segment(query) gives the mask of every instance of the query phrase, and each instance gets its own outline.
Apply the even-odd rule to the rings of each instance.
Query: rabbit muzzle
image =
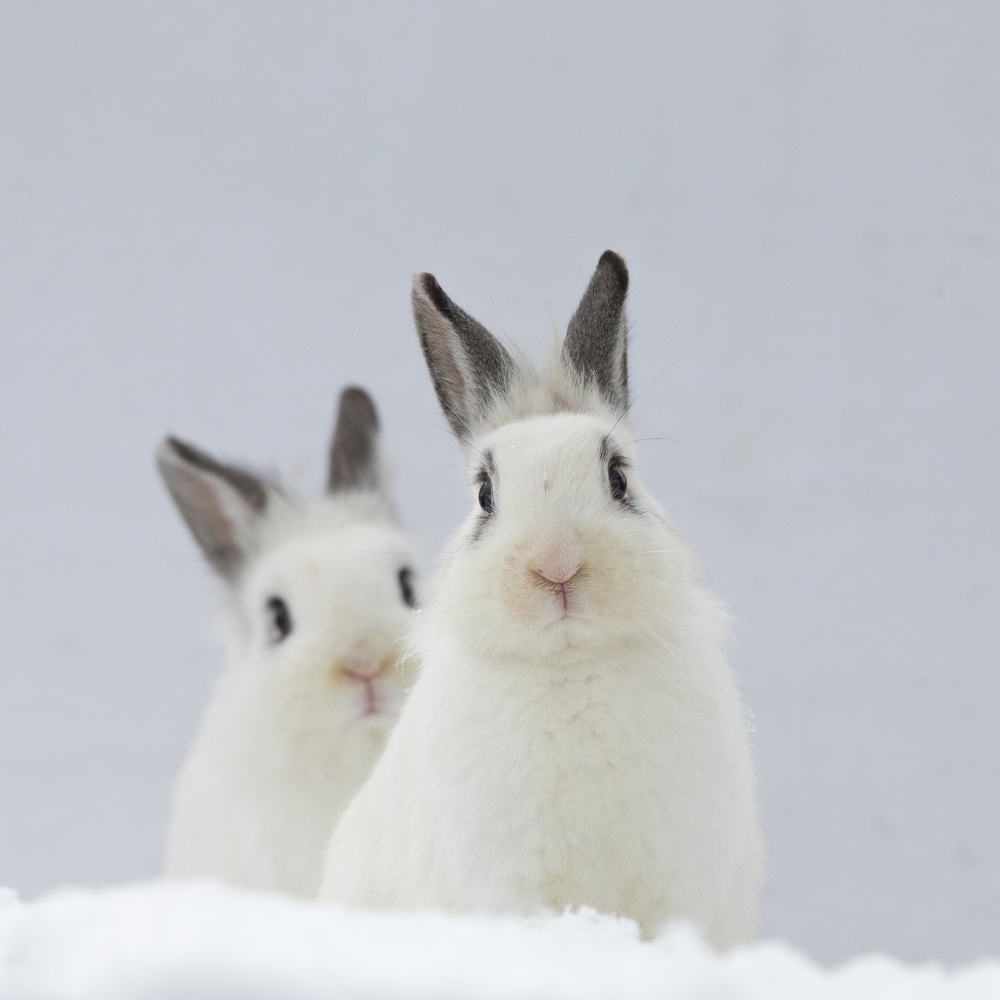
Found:
[[[532,561],[532,571],[540,587],[552,595],[557,620],[579,616],[583,609],[579,588],[582,566],[580,549],[571,539],[560,539],[538,549]]]
[[[339,673],[362,686],[363,706],[360,715],[364,717],[379,714],[387,709],[391,700],[379,679],[395,662],[395,655],[380,655],[366,649],[354,650],[339,666]]]

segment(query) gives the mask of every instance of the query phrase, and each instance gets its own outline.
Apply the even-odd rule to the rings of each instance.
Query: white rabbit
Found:
[[[226,617],[230,626],[230,665],[218,685],[178,780],[168,838],[167,874],[175,877],[212,876],[240,885],[314,896],[318,887],[326,842],[341,811],[372,770],[402,702],[406,679],[398,662],[400,641],[414,602],[413,544],[398,524],[380,470],[378,418],[371,399],[359,388],[343,391],[331,453],[327,495],[311,501],[292,501],[273,483],[242,469],[226,465],[171,437],[162,443],[156,456],[165,484],[210,563],[227,583]]]
[[[429,273],[415,277],[412,302],[419,336],[442,409],[465,452],[471,473],[473,508],[447,548],[411,642],[421,670],[380,763],[344,815],[329,844],[321,896],[363,906],[430,907],[529,914],[585,905],[633,918],[651,935],[670,918],[690,918],[720,947],[752,937],[762,862],[753,775],[741,702],[722,651],[728,635],[726,613],[696,581],[697,558],[640,484],[628,422],[625,298],[629,279],[623,259],[609,251],[604,254],[569,328],[561,354],[545,379],[512,358],[494,337],[450,300]]]

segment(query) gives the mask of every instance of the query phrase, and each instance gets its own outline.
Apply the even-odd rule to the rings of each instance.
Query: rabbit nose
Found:
[[[383,668],[383,659],[376,655],[361,656],[353,655],[348,657],[346,665],[342,668],[342,672],[346,675],[356,679],[366,680],[371,679],[379,675]]]
[[[568,541],[562,541],[542,549],[536,556],[534,560],[536,572],[546,580],[554,584],[564,584],[573,578],[580,569],[580,552],[576,545]]]

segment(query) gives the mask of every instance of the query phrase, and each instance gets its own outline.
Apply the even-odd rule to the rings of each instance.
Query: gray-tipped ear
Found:
[[[160,473],[182,516],[212,567],[230,583],[236,582],[246,561],[256,549],[259,524],[272,499],[272,488],[256,476],[242,469],[220,463],[209,455],[173,437],[168,437],[157,448],[156,458]]]
[[[378,491],[381,487],[379,459],[379,421],[375,405],[369,394],[359,387],[346,387],[341,394],[334,434],[330,450],[327,489],[332,493],[350,489]]]
[[[594,385],[616,410],[623,413],[628,407],[627,326],[625,303],[628,286],[628,274],[624,258],[609,250],[604,253],[577,309],[570,321],[563,347],[563,357],[588,383]]]
[[[502,395],[511,385],[516,369],[514,361],[500,342],[480,324],[451,301],[431,274],[425,273],[414,276],[412,292],[413,314],[421,345],[439,402],[453,432],[460,441],[466,441],[472,436],[492,397]]]

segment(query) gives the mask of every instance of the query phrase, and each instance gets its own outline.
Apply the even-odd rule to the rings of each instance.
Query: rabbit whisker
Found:
[[[618,425],[627,415],[638,400],[661,378],[692,353],[696,348],[692,348],[670,365],[662,372],[637,395],[628,405],[624,411],[612,427],[610,433],[612,433]]]
[[[698,450],[698,446],[680,440],[667,437],[648,437],[640,439],[634,439],[622,443],[626,445],[631,444],[642,443],[652,441],[659,441],[672,443]]]

